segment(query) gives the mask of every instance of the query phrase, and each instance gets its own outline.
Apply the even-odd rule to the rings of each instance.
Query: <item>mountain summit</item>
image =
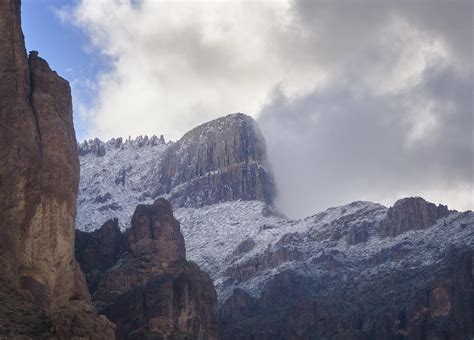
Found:
[[[110,218],[118,217],[123,229],[130,225],[123,224],[129,221],[137,203],[150,203],[156,198],[162,196],[168,199],[175,208],[184,207],[198,208],[222,202],[242,200],[249,201],[253,200],[271,204],[275,195],[275,187],[273,177],[268,165],[265,140],[253,118],[241,113],[235,113],[216,119],[192,129],[176,142],[165,142],[163,138],[141,136],[133,140],[114,139],[104,142],[97,139],[79,144],[79,151],[81,166],[81,178],[79,191],[77,224],[79,229],[89,231],[99,227]]]
[[[161,194],[168,194],[172,203],[179,207],[197,207],[226,201],[241,200],[257,200],[272,204],[274,193],[273,179],[266,166],[267,158],[265,141],[255,121],[250,117],[241,113],[228,115],[198,126],[187,133],[177,142],[170,146],[164,156],[159,179]]]

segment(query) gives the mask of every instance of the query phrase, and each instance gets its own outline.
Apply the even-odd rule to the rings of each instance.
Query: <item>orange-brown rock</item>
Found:
[[[87,294],[82,276],[77,274],[78,269],[74,259],[74,226],[79,175],[79,164],[72,115],[72,104],[69,83],[50,69],[47,63],[33,51],[27,58],[21,26],[20,0],[5,0],[0,2],[0,157],[2,161],[0,165],[0,277],[11,287],[22,290],[30,295],[34,303],[47,311],[52,317],[57,336],[66,338],[76,335],[76,331],[97,338],[111,336],[114,329],[108,321],[96,317]],[[54,321],[62,318],[63,313],[73,314],[75,318],[68,318],[71,327],[65,329]],[[84,326],[97,324],[98,334]]]

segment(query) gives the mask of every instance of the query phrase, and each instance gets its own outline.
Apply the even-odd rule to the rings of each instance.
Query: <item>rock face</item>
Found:
[[[94,302],[98,309],[117,325],[117,337],[122,338],[137,338],[155,337],[170,338],[178,336],[203,339],[217,339],[217,297],[210,277],[200,270],[198,266],[186,260],[184,239],[180,231],[180,223],[174,218],[171,205],[167,200],[160,198],[151,205],[138,205],[132,219],[132,227],[120,235],[116,220],[109,221],[100,229],[92,233],[77,232],[76,254],[85,273]],[[112,240],[108,239],[108,235],[112,235]]]
[[[422,198],[418,197],[411,197],[399,200],[388,210],[387,215],[381,226],[381,230],[382,236],[389,237],[393,237],[409,230],[425,229],[431,227],[439,218],[447,216],[449,213],[447,206],[440,205],[438,206],[432,203],[426,201]]]
[[[118,261],[120,257],[127,249],[126,240],[123,238],[119,228],[117,219],[113,219],[108,221],[99,229],[90,234],[76,230],[75,250],[76,260],[80,263],[83,270],[86,275],[86,279],[89,291],[94,292],[96,291],[108,268],[110,268]]]
[[[94,314],[83,279],[74,259],[74,227],[77,191],[79,179],[79,166],[73,122],[70,89],[68,82],[57,75],[35,51],[27,57],[21,28],[20,0],[6,0],[0,2],[0,156],[2,160],[0,167],[0,276],[8,286],[28,292],[35,304],[46,310],[51,317],[57,336],[71,336],[77,333],[90,334],[95,324],[100,331],[93,336],[106,337],[112,335],[113,327],[103,318],[97,318]],[[69,320],[76,332],[63,328],[65,312],[76,315],[76,321]]]
[[[122,230],[126,228],[137,204],[144,203],[152,203],[155,198],[162,196],[168,199],[175,208],[184,207],[192,207],[197,208],[222,202],[242,200],[256,200],[271,204],[274,198],[275,190],[273,179],[267,160],[265,141],[255,121],[247,115],[236,113],[208,122],[188,132],[179,141],[165,143],[164,138],[141,136],[133,140],[113,139],[105,143],[97,139],[79,144],[81,168],[81,178],[79,194],[77,224],[80,230],[91,231],[99,227],[107,220],[116,217],[120,220]]]
[[[171,202],[176,206],[189,206],[198,207],[215,203],[240,199],[247,200],[258,200],[268,203],[272,203],[274,192],[273,180],[265,168],[266,158],[266,148],[264,139],[257,125],[253,119],[243,114],[235,114],[220,118],[199,126],[188,132],[177,142],[169,147],[164,156],[159,177],[162,193],[167,193]]]
[[[314,290],[320,283],[310,280],[292,271],[286,271],[279,274],[267,283],[258,299],[253,298],[241,290],[237,290],[221,307],[222,339],[378,339],[469,339],[474,333],[474,266],[474,252],[468,252],[452,254],[436,276],[415,290],[402,293],[405,283],[403,277],[393,271],[386,279],[375,283],[361,282],[348,287],[337,295],[319,295]],[[389,289],[396,289],[397,294],[388,294]]]

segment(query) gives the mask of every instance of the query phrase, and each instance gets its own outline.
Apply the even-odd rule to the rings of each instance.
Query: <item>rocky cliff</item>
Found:
[[[381,226],[381,232],[383,236],[389,236],[393,237],[410,230],[425,229],[431,227],[438,219],[450,215],[447,206],[441,205],[436,206],[435,204],[426,201],[422,198],[418,197],[413,198],[406,198],[398,201],[387,211],[387,215]]]
[[[171,202],[178,207],[190,206],[197,207],[214,204],[219,202],[237,200],[258,200],[271,204],[274,196],[273,178],[266,168],[266,148],[264,139],[255,121],[248,116],[239,113],[226,116],[199,126],[185,134],[182,138],[167,149],[163,158],[160,171],[157,175],[161,190],[160,194],[168,194]]]
[[[65,337],[76,335],[106,338],[113,335],[113,326],[104,318],[95,316],[82,274],[74,259],[74,228],[77,190],[79,181],[79,163],[72,117],[72,108],[69,84],[50,69],[47,63],[34,52],[27,56],[21,29],[20,0],[6,0],[0,2],[0,155],[2,161],[0,165],[0,277],[6,286],[19,290],[35,305],[44,310],[51,317],[55,335]]]
[[[238,113],[214,120],[197,127],[187,133],[178,142],[165,142],[164,138],[141,136],[133,140],[113,139],[105,143],[97,139],[79,144],[81,179],[79,193],[77,222],[79,229],[91,231],[97,228],[110,218],[118,217],[122,229],[129,227],[130,218],[137,204],[142,203],[151,203],[155,197],[163,196],[170,200],[174,207],[201,207],[227,201],[248,200],[256,200],[271,204],[274,198],[275,190],[273,179],[267,160],[265,141],[256,123],[251,117]]]
[[[167,200],[160,198],[150,205],[138,205],[132,218],[130,229],[121,234],[116,220],[109,221],[93,233],[77,232],[76,255],[86,275],[89,288],[92,294],[94,303],[98,309],[117,325],[117,338],[141,338],[150,337],[170,339],[174,337],[209,339],[217,339],[217,297],[210,277],[199,269],[197,265],[186,260],[184,239],[181,233],[179,222],[174,218],[171,205]]]

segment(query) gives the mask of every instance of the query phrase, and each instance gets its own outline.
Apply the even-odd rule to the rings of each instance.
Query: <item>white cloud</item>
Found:
[[[273,87],[280,83],[289,93],[301,94],[325,78],[321,65],[310,60],[296,64],[279,54],[275,45],[276,38],[284,33],[285,27],[284,23],[290,20],[287,2],[243,2],[239,1],[179,2],[143,1],[136,4],[126,1],[91,1],[83,0],[74,10],[74,22],[87,31],[94,46],[103,54],[109,57],[113,67],[99,77],[97,101],[92,106],[91,136],[110,137],[118,135],[163,133],[176,139],[188,129],[204,121],[231,112],[244,112],[255,115],[259,112]]]

